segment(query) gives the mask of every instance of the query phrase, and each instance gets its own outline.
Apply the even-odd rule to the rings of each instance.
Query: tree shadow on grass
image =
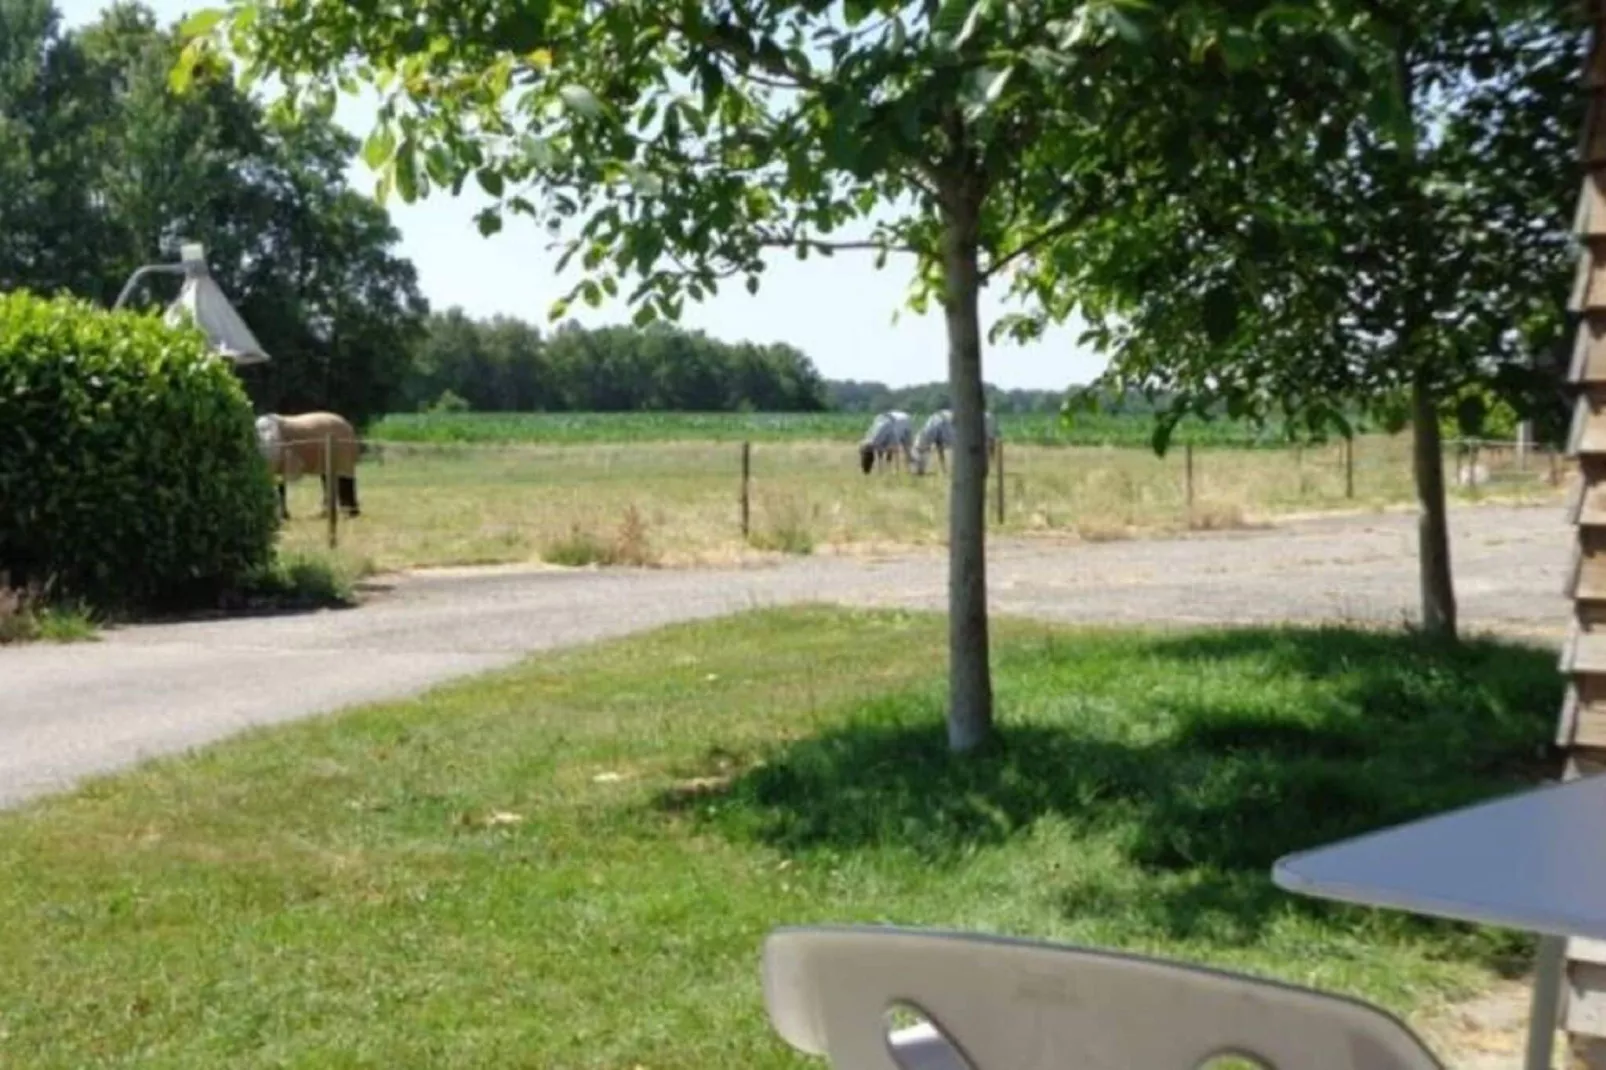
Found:
[[[1279,891],[1270,882],[1270,867],[1282,855],[1513,791],[1558,770],[1549,741],[1562,686],[1551,652],[1484,640],[1453,647],[1410,635],[1329,629],[1252,630],[1156,637],[1115,656],[1132,658],[1132,673],[1105,673],[1086,690],[1169,728],[1143,733],[1086,724],[1074,713],[1015,722],[1001,703],[1003,729],[986,749],[963,757],[949,754],[940,718],[926,697],[879,701],[831,731],[784,746],[738,776],[696,793],[666,792],[658,805],[687,812],[726,835],[794,853],[899,850],[940,866],[1024,834],[1040,819],[1053,817],[1077,836],[1100,836],[1162,890],[1137,906],[1172,936],[1249,942],[1270,917],[1293,910],[1319,916],[1344,909]],[[1030,652],[1013,651],[1000,668],[1006,694],[1010,672],[1047,674],[1051,690],[1078,694],[1086,652],[1067,637]],[[1140,676],[1181,681],[1225,665],[1243,673],[1244,687],[1190,697],[1187,686],[1167,691],[1162,709],[1145,709]],[[1123,893],[1082,886],[1065,892],[1064,910],[1086,913],[1101,895]]]

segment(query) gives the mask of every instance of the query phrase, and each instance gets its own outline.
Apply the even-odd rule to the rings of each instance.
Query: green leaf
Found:
[[[396,148],[396,138],[393,130],[387,123],[374,127],[362,146],[361,154],[364,161],[372,170],[378,170],[390,159]]]
[[[476,171],[476,178],[479,184],[486,194],[494,198],[500,198],[504,190],[504,182],[502,174],[493,168],[482,168]]]
[[[404,142],[399,149],[395,158],[393,168],[395,179],[395,188],[405,203],[415,202],[419,193],[419,182],[413,145],[409,142]]]
[[[503,226],[503,221],[500,213],[491,209],[486,209],[476,214],[476,223],[479,231],[482,236],[488,237],[500,231]]]
[[[168,74],[168,85],[172,92],[181,96],[185,94],[192,84],[195,70],[199,60],[199,51],[193,43],[182,50],[177,62]]]
[[[984,99],[988,105],[996,102],[1007,86],[1013,72],[1013,68],[1006,68],[995,73],[986,81],[984,91]]]
[[[1303,29],[1319,25],[1323,16],[1319,6],[1307,4],[1276,3],[1261,12],[1255,19],[1255,28],[1260,31],[1267,23],[1276,22],[1291,28]]]
[[[453,175],[453,162],[446,148],[438,143],[430,146],[425,155],[425,172],[432,180],[441,185],[452,184],[455,196],[461,190],[462,175]]]
[[[222,21],[226,13],[223,8],[207,8],[196,12],[184,20],[178,28],[178,35],[181,41],[186,42],[209,33]]]
[[[964,84],[963,96],[966,116],[972,121],[986,113],[1002,94],[1011,76],[1011,68],[1001,70],[978,68],[970,72]]]
[[[1232,71],[1245,70],[1254,66],[1260,60],[1261,50],[1259,42],[1247,34],[1232,28],[1219,40],[1223,58],[1228,69]]]
[[[1231,338],[1237,328],[1239,315],[1239,304],[1237,294],[1231,286],[1223,284],[1213,288],[1204,295],[1203,314],[1203,324],[1207,336],[1213,345],[1221,345]]]
[[[571,84],[563,87],[559,90],[559,95],[568,108],[588,118],[600,118],[603,114],[602,104],[591,90],[583,86]]]
[[[568,314],[569,308],[569,300],[560,298],[554,301],[549,310],[548,315],[549,322],[556,322]]]
[[[702,84],[703,106],[704,113],[712,117],[726,88],[724,74],[716,64],[710,62],[700,71],[700,79]]]
[[[594,308],[599,307],[603,299],[603,294],[600,287],[593,280],[587,279],[581,285],[581,292],[584,302],[590,307]]]
[[[942,47],[952,49],[958,48],[956,40],[958,34],[967,23],[971,9],[970,0],[943,0],[932,20],[932,36],[934,41]]]
[[[749,275],[746,280],[745,285],[749,294],[756,295],[760,287],[760,279],[755,275]]]
[[[982,20],[988,13],[992,5],[992,0],[975,0],[971,7],[954,40],[952,48],[961,49],[976,33],[980,28]]]
[[[656,310],[651,303],[642,303],[635,311],[632,317],[633,324],[638,328],[643,328],[657,319],[658,315]]]
[[[1142,27],[1130,16],[1118,7],[1112,6],[1107,9],[1107,17],[1110,24],[1119,36],[1131,43],[1140,44],[1145,40],[1146,35]]]
[[[549,142],[533,135],[525,135],[519,143],[527,162],[538,170],[544,170],[553,166],[557,159],[557,155]]]
[[[646,197],[656,197],[662,194],[664,187],[663,181],[656,175],[641,166],[632,163],[626,165],[626,173],[628,179],[637,192]]]

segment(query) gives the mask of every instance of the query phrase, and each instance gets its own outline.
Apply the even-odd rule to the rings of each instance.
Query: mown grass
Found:
[[[814,413],[620,413],[428,413],[388,415],[371,427],[367,436],[378,440],[439,443],[541,444],[545,445],[641,442],[718,441],[786,442],[838,438],[855,441],[869,425],[871,414],[834,412]],[[1009,441],[1037,445],[1060,445],[1148,447],[1153,427],[1150,417],[1079,413],[1068,423],[1054,413],[998,415],[1001,431]],[[1243,423],[1189,420],[1179,427],[1174,442],[1246,448],[1278,445],[1282,440],[1276,431],[1257,432]]]
[[[358,468],[363,516],[339,524],[341,552],[386,568],[532,561],[583,563],[605,557],[630,516],[654,564],[722,563],[758,553],[790,554],[944,544],[948,529],[946,477],[861,474],[851,438],[835,441],[764,442],[752,446],[749,539],[743,540],[740,522],[740,446],[712,441],[519,446],[380,444]],[[1348,497],[1339,447],[1302,450],[1199,450],[1195,452],[1193,508],[1188,507],[1182,451],[1159,458],[1147,449],[1048,447],[1005,442],[1005,523],[992,520],[995,482],[989,486],[989,522],[999,534],[1124,538],[1147,533],[1243,527],[1277,515],[1326,509],[1373,508],[1412,501],[1408,443],[1401,437],[1359,439],[1355,449],[1354,498]],[[293,483],[285,547],[314,554],[327,543],[315,479]],[[1495,489],[1455,490],[1461,501],[1496,493],[1539,502],[1560,492],[1544,483],[1537,466],[1520,478],[1508,462]],[[1453,487],[1454,460],[1445,465]]]
[[[761,938],[777,924],[879,921],[1000,932],[1146,951],[1249,970],[1359,995],[1419,1015],[1520,968],[1530,946],[1521,936],[1296,898],[1272,887],[1268,867],[1282,853],[1513,789],[1533,778],[1560,692],[1550,653],[1489,641],[1447,650],[1405,635],[1346,631],[1095,632],[1000,621],[996,662],[1002,744],[962,760],[944,751],[939,617],[807,609],[746,614],[567,653],[405,701],[250,735],[187,757],[167,759],[0,817],[0,1062],[33,1068],[78,1067],[803,1067],[765,1023],[757,970]]]

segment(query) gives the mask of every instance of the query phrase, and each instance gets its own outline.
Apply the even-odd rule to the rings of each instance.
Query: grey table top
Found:
[[[1606,939],[1606,776],[1594,776],[1543,787],[1418,820],[1323,847],[1285,856],[1273,868],[1274,883],[1292,892],[1351,903],[1400,909],[1420,914],[1527,930],[1550,935]]]

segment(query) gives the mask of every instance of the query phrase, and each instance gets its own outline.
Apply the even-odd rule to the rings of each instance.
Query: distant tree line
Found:
[[[895,408],[922,413],[949,406],[947,387],[940,382],[893,388],[881,382],[824,380],[809,357],[792,345],[725,341],[659,321],[642,328],[619,326],[586,329],[571,321],[549,334],[522,319],[500,316],[477,320],[456,307],[431,315],[402,386],[398,408],[408,411],[730,411],[803,412],[833,410],[869,413]],[[1065,399],[1064,391],[1004,389],[988,386],[989,405],[999,414],[1058,413]],[[1121,412],[1151,412],[1153,405],[1137,395],[1106,407]]]
[[[401,388],[400,405],[407,410],[542,411],[618,412],[623,411],[823,411],[828,405],[826,384],[809,357],[791,345],[724,342],[704,334],[657,322],[644,328],[617,326],[588,329],[570,321],[549,334],[520,319],[500,316],[480,321],[454,308],[431,316]]]
[[[832,380],[827,382],[827,394],[830,407],[835,410],[867,413],[899,409],[915,414],[950,407],[948,385],[942,381],[892,388],[880,381]],[[1006,389],[987,383],[984,388],[989,408],[996,413],[1023,415],[1057,413],[1061,411],[1072,387],[1060,390]],[[1135,390],[1123,397],[1112,391],[1096,391],[1097,410],[1121,415],[1152,414],[1158,404]]]

